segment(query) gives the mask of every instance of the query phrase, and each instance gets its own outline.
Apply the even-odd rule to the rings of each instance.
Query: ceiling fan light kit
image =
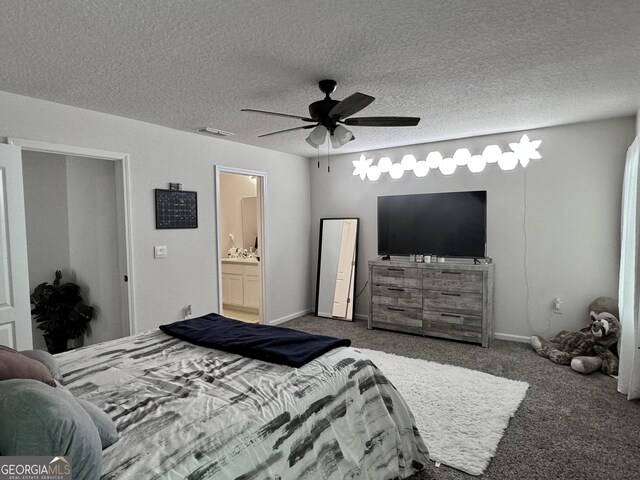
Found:
[[[317,148],[324,143],[326,139],[327,129],[323,125],[319,125],[314,128],[306,139],[306,142],[313,147]]]
[[[335,91],[337,84],[335,80],[327,79],[319,82],[318,86],[325,95],[324,99],[311,103],[308,108],[309,112],[309,117],[252,109],[242,109],[242,111],[297,119],[314,125],[305,125],[260,135],[259,137],[274,135],[302,129],[313,129],[306,139],[307,143],[316,149],[324,143],[328,133],[333,149],[339,148],[356,138],[352,132],[344,126],[395,127],[415,126],[420,122],[420,117],[364,117],[348,118],[362,110],[375,100],[375,97],[358,92],[353,94],[341,101],[332,99],[330,95]]]
[[[335,148],[339,148],[355,138],[352,132],[343,126],[341,125],[337,125],[331,135],[332,146]]]

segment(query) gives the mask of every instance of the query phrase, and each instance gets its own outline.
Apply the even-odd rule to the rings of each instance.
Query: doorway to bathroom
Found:
[[[227,317],[251,323],[264,323],[264,269],[265,259],[264,232],[264,197],[266,173],[216,166],[216,220],[218,263],[218,285],[219,313]]]

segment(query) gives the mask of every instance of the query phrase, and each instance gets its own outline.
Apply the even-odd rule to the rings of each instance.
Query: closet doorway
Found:
[[[73,282],[80,286],[84,302],[96,307],[97,317],[90,325],[91,331],[83,337],[72,342],[71,347],[93,344],[133,334],[130,273],[128,268],[130,255],[128,200],[128,156],[124,154],[24,140],[10,139],[11,143],[21,145],[29,283],[30,293],[39,284],[45,282],[52,283],[56,269],[62,271],[62,282]],[[37,349],[47,349],[41,332],[32,321],[33,346]]]
[[[221,315],[250,323],[265,323],[264,297],[265,260],[264,229],[264,206],[266,173],[260,172],[216,166],[215,170],[217,251],[218,257],[218,310]]]

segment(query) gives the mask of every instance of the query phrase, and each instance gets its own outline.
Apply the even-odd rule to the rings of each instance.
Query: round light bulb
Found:
[[[389,175],[394,179],[399,179],[403,176],[404,172],[404,169],[400,163],[396,163],[391,165],[391,167],[389,171]]]
[[[368,179],[371,181],[377,181],[380,177],[381,176],[381,172],[379,166],[375,165],[371,165],[368,169],[366,174]]]
[[[387,173],[389,172],[392,165],[391,159],[388,157],[383,157],[379,159],[378,164],[377,164],[379,168],[381,173]]]
[[[516,166],[518,164],[518,160],[517,155],[513,152],[503,152],[498,161],[498,165],[502,170],[506,171],[513,170]]]
[[[401,164],[405,171],[409,171],[413,169],[416,164],[416,159],[414,155],[410,154],[404,156],[401,161]]]
[[[497,145],[488,145],[483,151],[482,155],[484,159],[487,164],[494,163],[498,162],[502,153],[501,148]]]
[[[421,178],[421,177],[425,177],[429,172],[429,167],[426,161],[417,161],[413,169],[415,176]]]
[[[430,169],[438,169],[440,166],[443,159],[443,158],[440,152],[436,151],[429,153],[426,158],[427,165],[428,165]]]
[[[457,167],[457,165],[453,158],[449,157],[443,159],[439,168],[442,174],[445,175],[450,175],[454,173]]]
[[[461,148],[456,150],[452,158],[456,163],[456,165],[461,166],[466,166],[471,157],[471,154],[469,150],[465,148]]]
[[[483,171],[486,165],[486,161],[482,155],[473,155],[468,162],[467,166],[470,172],[475,173],[479,173]]]

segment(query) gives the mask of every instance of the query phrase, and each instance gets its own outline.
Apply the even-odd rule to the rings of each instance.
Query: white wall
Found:
[[[56,269],[62,270],[63,278],[69,275],[70,262],[67,195],[66,161],[63,156],[32,152],[23,152],[23,173],[29,276],[29,289],[32,293],[36,286],[44,282],[53,283]],[[33,334],[34,348],[47,350],[42,331],[37,329],[33,321]]]
[[[311,244],[309,212],[310,162],[304,158],[158,126],[146,123],[7,93],[0,91],[0,137],[14,137],[128,153],[130,158],[133,259],[131,278],[135,283],[135,313],[138,332],[161,324],[181,319],[185,304],[192,304],[194,316],[214,311],[218,305],[217,267],[215,253],[214,194],[214,164],[262,171],[267,174],[266,208],[269,220],[265,243],[265,257],[267,308],[265,314],[267,321],[279,320],[309,310],[312,305],[309,282],[311,268],[310,253]],[[183,230],[155,230],[154,188],[167,188],[169,182],[182,182],[185,189],[198,191],[199,228]],[[168,258],[155,260],[153,256],[153,245],[167,245]]]
[[[220,228],[221,254],[224,256],[232,246],[229,234],[233,234],[235,239],[235,247],[242,248],[245,243],[243,237],[242,218],[241,199],[244,197],[255,197],[257,193],[256,190],[256,180],[246,175],[233,174],[220,172],[220,197],[221,207],[220,220]]]
[[[426,178],[417,178],[411,173],[395,181],[385,175],[376,183],[353,176],[352,160],[358,160],[360,153],[332,157],[332,171],[312,169],[312,228],[314,256],[317,251],[319,219],[323,217],[361,217],[361,222],[356,292],[360,291],[368,279],[367,261],[377,258],[376,199],[378,195],[475,190],[488,190],[488,255],[493,256],[496,266],[495,303],[495,331],[502,334],[520,336],[555,333],[561,329],[576,329],[588,323],[586,308],[591,300],[600,295],[617,296],[621,192],[626,150],[633,140],[636,119],[630,117],[527,131],[530,138],[543,140],[540,149],[543,159],[511,172],[504,172],[491,164],[482,174],[470,174],[466,167],[448,177],[432,170]],[[494,143],[508,150],[508,143],[518,141],[523,132],[517,132],[369,152],[367,158],[391,157],[392,161],[399,162],[404,154],[412,153],[423,159],[429,151],[437,150],[451,156],[457,148],[465,147],[478,154],[485,146]],[[369,288],[357,299],[356,314],[368,314]],[[551,301],[556,296],[562,297],[564,314],[551,314]],[[525,257],[525,230],[527,249]]]
[[[127,331],[123,330],[121,306],[117,214],[116,199],[115,161],[71,157],[67,157],[67,195],[69,218],[69,245],[72,280],[80,286],[84,301],[96,308],[97,318],[91,322],[91,332],[85,340],[85,344],[91,344],[122,337]]]

